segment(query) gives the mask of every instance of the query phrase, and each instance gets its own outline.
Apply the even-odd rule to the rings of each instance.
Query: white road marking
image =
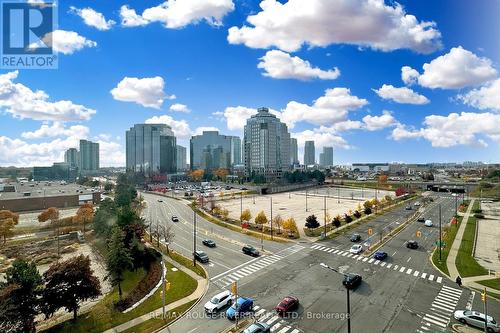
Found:
[[[411,258],[410,256],[407,260],[408,263],[411,259]]]
[[[442,281],[442,277],[437,277],[436,281],[437,283],[441,283]]]

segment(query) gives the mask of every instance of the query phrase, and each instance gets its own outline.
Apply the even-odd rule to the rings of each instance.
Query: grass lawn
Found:
[[[446,233],[443,233],[443,241],[447,244],[441,251],[441,262],[439,259],[439,249],[436,249],[433,254],[432,259],[435,266],[444,273],[449,276],[449,272],[446,263],[449,252],[454,241],[458,230],[462,222],[463,217],[459,216],[457,225],[452,225],[447,229]]]
[[[476,262],[472,255],[472,250],[474,245],[474,241],[476,228],[477,219],[471,215],[468,220],[456,260],[456,264],[459,274],[463,277],[468,277],[488,274],[487,270]],[[479,202],[476,201],[473,206],[472,210],[479,208]]]
[[[498,291],[500,291],[500,278],[496,279],[494,279],[488,280],[478,281],[478,283],[483,285],[486,287],[490,288],[495,289]]]
[[[149,333],[154,332],[162,327],[167,325],[180,315],[181,315],[191,307],[196,301],[191,301],[172,310],[166,312],[166,320],[162,320],[161,318],[154,318],[142,323],[127,330],[123,331],[123,333]]]
[[[55,326],[45,332],[81,333],[86,332],[101,332],[130,320],[141,315],[148,313],[162,306],[161,288],[147,300],[135,309],[127,313],[122,313],[114,309],[114,304],[118,299],[118,292],[116,287],[110,294],[109,294],[88,312],[79,316],[75,322],[70,320]],[[168,269],[167,276],[167,280],[172,284],[166,296],[166,303],[168,304],[191,294],[197,288],[197,282],[188,275],[180,270],[176,271],[172,271],[172,265],[166,263]],[[135,273],[128,272],[122,286],[125,296],[145,275],[145,270],[141,270]]]

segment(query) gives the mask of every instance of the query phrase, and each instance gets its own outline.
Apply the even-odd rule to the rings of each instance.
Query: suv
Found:
[[[485,322],[485,314],[475,311],[464,310],[454,311],[454,318],[458,320],[459,322],[480,328],[484,330]],[[488,332],[500,332],[500,326],[496,322],[493,317],[487,315],[488,325],[487,323]]]
[[[207,263],[209,262],[209,258],[207,254],[205,252],[201,251],[196,251],[193,253],[195,260],[196,260],[202,263]]]
[[[412,249],[418,249],[419,246],[417,242],[413,240],[409,240],[408,242],[407,240],[406,246],[407,248]]]
[[[255,323],[254,323],[244,330],[243,333],[267,333],[271,332],[271,326],[264,322],[257,322]]]
[[[424,223],[425,222],[425,218],[424,217],[420,217],[417,219],[417,223],[418,222]]]
[[[204,305],[204,308],[207,313],[214,313],[218,311],[224,307],[232,304],[232,298],[233,300],[232,293],[229,291],[224,291],[216,295],[209,301]]]
[[[362,280],[362,278],[360,275],[356,274],[349,273],[344,275],[344,279],[342,283],[347,289],[354,289],[361,284]]]
[[[242,249],[242,253],[255,257],[261,256],[260,255],[259,251],[252,246],[249,245],[245,245]]]
[[[350,237],[350,241],[353,242],[357,242],[361,240],[361,238],[360,234],[356,233],[354,234]]]

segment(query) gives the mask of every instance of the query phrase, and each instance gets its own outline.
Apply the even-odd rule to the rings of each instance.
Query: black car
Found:
[[[412,210],[412,207],[409,205],[408,205],[404,208],[407,210]]]
[[[407,241],[406,246],[407,248],[412,249],[418,249],[419,246],[417,241],[412,240],[408,240],[410,241]]]
[[[196,260],[202,263],[207,263],[209,262],[209,258],[207,254],[205,252],[201,251],[196,251],[193,253],[195,260]]]
[[[342,283],[347,289],[354,289],[361,284],[362,280],[362,278],[360,275],[356,274],[349,273],[344,275],[344,279]]]
[[[243,247],[242,250],[243,253],[251,256],[256,257],[260,256],[260,254],[258,250],[253,247],[249,245],[247,245]]]
[[[361,235],[356,233],[354,234],[350,237],[350,241],[353,242],[359,242],[361,239]]]
[[[172,216],[171,220],[174,222],[179,222],[179,220],[177,216]]]
[[[202,244],[208,247],[209,247],[213,248],[217,246],[216,245],[215,241],[207,239],[206,239],[202,241]]]
[[[420,217],[417,219],[417,223],[418,222],[424,223],[425,222],[425,218],[424,217]]]

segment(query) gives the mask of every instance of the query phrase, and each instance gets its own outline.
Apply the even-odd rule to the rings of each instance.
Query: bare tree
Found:
[[[167,249],[167,253],[169,253],[169,247],[170,243],[174,240],[175,236],[175,234],[174,232],[171,224],[168,224],[165,228],[165,225],[162,229],[162,231],[164,239]]]

